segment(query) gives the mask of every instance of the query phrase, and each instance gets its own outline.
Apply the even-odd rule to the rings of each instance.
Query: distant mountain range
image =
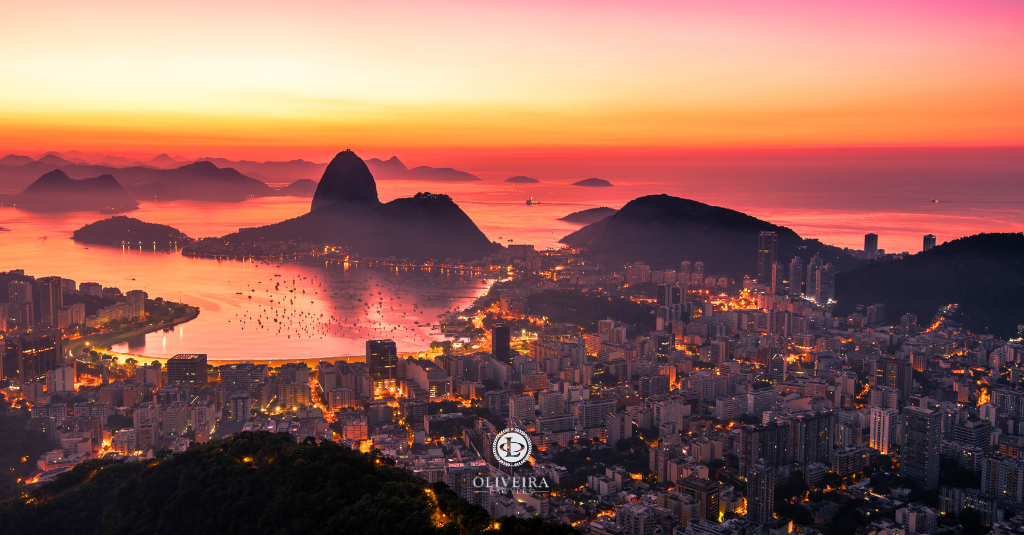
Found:
[[[184,246],[193,240],[180,231],[167,225],[149,223],[133,218],[125,216],[116,216],[111,218],[95,222],[84,226],[73,233],[73,240],[80,243],[114,246],[128,245],[148,249],[165,250]]]
[[[994,233],[975,235],[951,241],[903,259],[868,264],[851,271],[837,273],[835,315],[849,315],[859,305],[886,304],[887,323],[898,323],[900,316],[908,312],[916,314],[919,324],[927,324],[940,307],[957,303],[956,318],[977,333],[986,333],[1005,338],[1016,336],[1018,325],[1024,324],[1024,233]]]
[[[124,212],[138,209],[138,204],[112,175],[106,174],[101,176],[76,180],[69,177],[61,170],[53,170],[43,175],[18,195],[0,195],[0,204],[13,205],[26,210],[54,212],[77,211],[100,211],[106,213]]]
[[[30,185],[26,186],[25,193],[31,194],[34,184],[55,172],[60,174],[51,176],[78,179],[97,177],[111,177],[136,200],[169,201],[186,199],[219,202],[240,202],[250,198],[284,195],[261,181],[246,176],[234,169],[217,167],[209,162],[197,162],[169,169],[141,166],[119,168],[99,165],[77,164],[59,164],[60,157],[51,155],[19,166],[0,168],[0,175],[11,168],[18,171],[14,174],[39,173]],[[54,182],[51,177],[47,183],[48,191],[55,193],[61,191],[71,194],[82,190],[83,186],[76,186],[74,181],[60,181]],[[60,206],[62,202],[53,202],[52,206]],[[116,196],[113,201],[122,202]]]
[[[442,259],[446,258],[479,259],[500,247],[490,242],[467,215],[446,195],[420,193],[411,198],[399,198],[384,204],[379,201],[374,176],[364,161],[349,150],[338,154],[326,168],[313,197],[310,212],[297,218],[261,227],[243,229],[220,239],[230,242],[257,241],[307,241],[343,245],[358,253],[368,255]]]
[[[755,276],[757,242],[760,231],[775,231],[779,241],[778,260],[786,264],[795,256],[801,256],[805,261],[817,253],[827,262],[832,262],[839,270],[852,269],[859,262],[841,249],[803,238],[791,229],[773,224],[736,211],[667,195],[651,195],[632,200],[614,214],[564,237],[560,243],[587,248],[586,255],[597,261],[616,266],[636,261],[644,261],[655,269],[679,269],[681,260],[704,261],[707,274],[728,276],[739,281],[744,275]]]
[[[427,166],[421,166],[409,169],[396,157],[394,156],[387,160],[372,158],[365,162],[374,176],[380,179],[395,179],[452,182],[480,181],[481,179],[469,173],[449,168],[435,168]]]

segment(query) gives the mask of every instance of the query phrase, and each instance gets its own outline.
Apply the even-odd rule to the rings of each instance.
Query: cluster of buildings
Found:
[[[0,280],[6,281],[7,302],[0,302],[0,332],[22,332],[51,329],[67,329],[73,326],[99,328],[112,321],[130,321],[144,319],[146,312],[146,291],[134,290],[122,294],[118,288],[109,287],[105,288],[98,283],[84,282],[77,286],[74,280],[54,276],[37,278],[25,275],[24,270],[13,270],[0,275]],[[78,296],[96,297],[110,303],[87,315],[86,305]]]
[[[541,517],[599,535],[721,535],[818,533],[842,514],[844,504],[858,503],[861,535],[933,534],[958,529],[945,520],[971,510],[997,533],[1024,531],[1024,475],[1024,342],[970,333],[941,314],[924,326],[911,314],[887,318],[884,304],[863,305],[849,317],[832,317],[836,268],[817,255],[779,262],[777,235],[765,231],[758,238],[755,275],[741,284],[705,274],[704,263],[681,261],[679,270],[652,271],[640,262],[611,273],[578,258],[574,251],[544,252],[522,244],[505,249],[503,260],[544,280],[503,289],[476,318],[452,318],[442,327],[466,334],[484,322],[487,332],[433,357],[401,355],[393,340],[367,340],[363,362],[348,359],[270,366],[248,363],[210,367],[204,355],[178,355],[166,363],[134,366],[132,374],[86,388],[77,381],[75,368],[60,361],[59,336],[44,343],[57,348],[55,361],[24,340],[4,356],[20,352],[18,374],[22,395],[31,402],[31,424],[52,438],[56,449],[39,460],[40,470],[60,470],[97,455],[146,456],[246,430],[263,430],[338,442],[361,451],[376,449],[427,482],[440,482],[493,516]],[[555,289],[610,296],[654,283],[657,293],[637,297],[650,308],[650,323],[633,325],[608,317],[591,329],[531,316],[528,302],[535,293]],[[497,434],[508,427],[527,432],[533,447],[530,464],[511,468],[498,463],[492,445]],[[950,466],[979,474],[981,485],[944,480]],[[544,489],[519,490],[494,482],[510,480],[542,482]],[[876,486],[868,476],[897,481],[899,485]],[[812,492],[790,493],[796,482]]]

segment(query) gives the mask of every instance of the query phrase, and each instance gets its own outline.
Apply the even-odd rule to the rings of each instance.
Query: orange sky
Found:
[[[734,147],[1022,145],[1024,141],[1024,4],[1013,1],[865,1],[481,2],[135,2],[7,1],[0,8],[0,154],[72,149],[119,154],[171,152],[193,157],[208,155],[270,159],[302,157],[323,161],[342,147],[368,151],[499,149],[511,147]]]

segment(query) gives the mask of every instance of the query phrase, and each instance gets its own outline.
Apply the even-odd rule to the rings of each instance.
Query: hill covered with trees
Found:
[[[926,323],[943,307],[950,304],[958,304],[956,318],[973,331],[1003,337],[1016,337],[1017,326],[1024,323],[1024,233],[993,233],[975,235],[947,242],[932,249],[902,259],[870,264],[848,272],[839,272],[836,283],[837,315],[850,314],[859,303],[867,306],[877,303],[886,304],[887,323],[898,323],[900,316],[908,312],[917,315],[919,324]]]
[[[243,433],[231,438],[194,446],[186,452],[163,459],[129,462],[98,460],[86,462],[32,492],[28,498],[12,500],[0,505],[0,525],[6,535],[49,533],[75,534],[230,534],[253,533],[353,534],[370,533],[432,534],[474,534],[490,528],[497,534],[548,535],[577,533],[572,527],[540,521],[510,518],[491,520],[482,508],[460,499],[442,483],[429,484],[400,469],[394,468],[388,459],[362,454],[330,442],[296,444],[287,434]]]

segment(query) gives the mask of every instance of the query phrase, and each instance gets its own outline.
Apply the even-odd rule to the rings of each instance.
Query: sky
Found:
[[[521,148],[544,151],[657,150],[716,148],[1024,146],[1024,1],[815,0],[591,1],[259,1],[4,1],[0,6],[0,153],[78,150],[127,155],[169,152],[183,155],[265,159],[302,158],[324,161],[343,147],[365,151],[504,151]]]

